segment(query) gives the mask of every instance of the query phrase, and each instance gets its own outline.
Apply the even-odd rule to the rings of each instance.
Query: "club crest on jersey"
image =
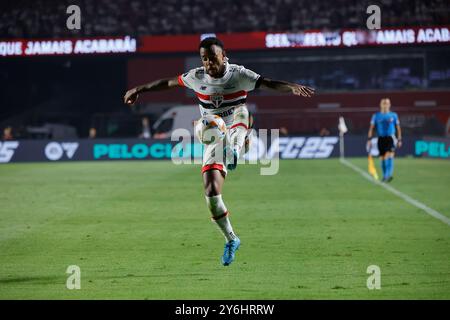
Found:
[[[223,95],[215,94],[214,94],[210,96],[210,100],[214,105],[217,109],[220,106],[223,101]]]

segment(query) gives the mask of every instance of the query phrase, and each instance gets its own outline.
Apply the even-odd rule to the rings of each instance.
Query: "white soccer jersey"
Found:
[[[226,70],[222,78],[213,78],[206,73],[204,67],[195,68],[186,73],[178,76],[178,81],[180,85],[191,89],[195,92],[199,102],[200,111],[202,115],[209,114],[213,114],[221,116],[225,121],[227,126],[231,125],[232,117],[233,112],[236,106],[245,104],[247,96],[247,92],[251,91],[258,87],[261,77],[260,75],[240,65],[225,63]]]

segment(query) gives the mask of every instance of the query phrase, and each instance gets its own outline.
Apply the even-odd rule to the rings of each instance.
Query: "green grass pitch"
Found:
[[[0,167],[0,299],[450,299],[450,226],[430,216],[384,189],[365,180],[362,176],[339,163],[337,159],[325,160],[281,161],[279,175],[261,176],[257,165],[241,166],[227,177],[223,193],[234,227],[243,242],[235,262],[228,268],[219,264],[225,240],[211,220],[204,201],[199,165],[176,166],[169,162],[125,162],[6,164]],[[450,161],[411,159],[396,159],[394,187],[445,215],[450,217]],[[68,290],[66,286],[68,265],[78,265],[81,270],[81,290]],[[366,269],[371,264],[381,268],[381,290],[368,290]],[[354,164],[366,169],[367,159],[349,159]]]

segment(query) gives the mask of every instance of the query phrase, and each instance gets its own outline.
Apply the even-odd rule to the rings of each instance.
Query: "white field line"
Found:
[[[405,201],[418,208],[421,209],[431,216],[437,219],[450,226],[450,218],[433,209],[429,207],[417,200],[399,191],[393,187],[385,183],[382,183],[374,179],[370,175],[360,168],[351,163],[345,159],[341,157],[340,162],[348,167],[361,174],[365,178],[371,182],[375,184],[380,186],[396,195],[401,198]]]

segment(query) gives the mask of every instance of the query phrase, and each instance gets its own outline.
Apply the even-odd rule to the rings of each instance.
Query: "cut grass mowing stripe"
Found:
[[[370,181],[382,187],[403,199],[403,200],[424,211],[428,214],[437,219],[450,226],[450,219],[439,212],[429,207],[417,200],[399,191],[393,187],[384,183],[382,183],[372,178],[370,175],[360,168],[351,163],[345,159],[341,157],[340,162],[348,167],[361,174],[365,178]]]

